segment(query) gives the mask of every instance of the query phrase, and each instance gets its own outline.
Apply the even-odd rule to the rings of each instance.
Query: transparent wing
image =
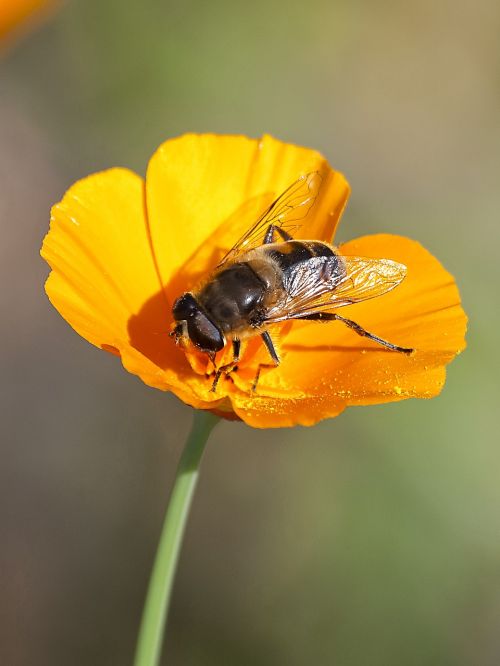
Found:
[[[218,266],[233,260],[239,255],[263,244],[264,235],[271,224],[292,234],[303,225],[299,222],[304,219],[315,201],[321,186],[322,178],[319,172],[311,172],[301,177],[286,189],[264,212],[255,223],[237,242],[222,259]]]
[[[265,323],[275,323],[301,317],[318,312],[332,310],[380,296],[390,291],[399,285],[405,277],[407,269],[404,265],[388,259],[380,259],[337,255],[332,257],[316,257],[300,265],[287,279],[285,286],[286,296],[268,311]]]

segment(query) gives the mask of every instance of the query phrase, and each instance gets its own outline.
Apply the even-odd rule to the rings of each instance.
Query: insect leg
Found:
[[[211,392],[215,392],[220,378],[222,374],[228,375],[229,374],[236,369],[236,364],[239,362],[241,346],[241,341],[235,338],[232,342],[233,350],[233,358],[231,363],[224,365],[217,369],[215,375],[213,383],[211,388]]]
[[[260,335],[274,363],[272,364],[259,364],[255,378],[252,387],[252,392],[255,392],[260,376],[262,368],[274,368],[279,366],[280,362],[279,356],[276,351],[272,340],[268,332],[266,331]]]
[[[266,331],[261,334],[261,337],[265,345],[268,350],[271,357],[274,362],[276,367],[280,364],[280,360],[276,351],[272,340],[268,332]]]
[[[240,340],[235,338],[232,342],[233,342],[233,364],[239,363],[240,357],[241,342]]]
[[[274,235],[276,231],[282,238],[282,239],[286,241],[293,240],[293,237],[287,232],[281,228],[271,224],[268,228],[264,237],[263,244],[269,244],[274,242]]]
[[[410,348],[406,348],[395,345],[369,332],[352,320],[345,318],[335,313],[319,312],[301,317],[301,319],[320,321],[331,321],[336,320],[342,322],[362,337],[366,337],[391,350],[406,354],[411,354],[414,350]]]

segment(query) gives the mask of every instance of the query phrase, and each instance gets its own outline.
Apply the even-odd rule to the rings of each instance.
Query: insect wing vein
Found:
[[[319,257],[311,260],[298,267],[288,279],[285,285],[286,296],[268,312],[267,323],[275,323],[292,319],[296,319],[315,312],[332,310],[380,296],[390,291],[399,285],[406,275],[406,266],[391,260],[337,255],[336,257],[326,258]]]
[[[224,257],[218,265],[219,267],[228,262],[234,260],[237,256],[263,244],[264,236],[270,225],[289,231],[297,231],[303,225],[300,221],[305,219],[316,199],[322,182],[322,177],[319,172],[311,172],[301,177],[286,189],[265,211],[254,224],[235,244]]]

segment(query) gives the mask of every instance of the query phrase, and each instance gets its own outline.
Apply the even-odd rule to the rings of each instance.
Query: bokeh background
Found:
[[[3,42],[0,64],[0,372],[2,449],[0,475],[0,664],[7,666],[119,666],[131,663],[144,594],[177,459],[191,420],[191,409],[124,372],[116,358],[96,350],[78,337],[50,306],[42,290],[47,268],[37,254],[48,225],[49,208],[75,179],[111,165],[124,165],[144,173],[149,156],[161,141],[189,130],[259,135],[264,132],[321,150],[350,180],[354,191],[340,229],[340,241],[371,232],[393,232],[419,239],[456,276],[470,320],[467,351],[451,365],[441,398],[353,409],[314,428],[260,432],[236,423],[220,424],[208,448],[182,554],[163,660],[171,666],[300,666],[307,664],[350,666],[489,666],[500,662],[500,454],[498,436],[498,283],[500,139],[500,6],[496,0],[381,2],[311,0],[307,3],[254,0],[250,3],[150,0],[72,0],[53,13],[35,31],[20,30]]]

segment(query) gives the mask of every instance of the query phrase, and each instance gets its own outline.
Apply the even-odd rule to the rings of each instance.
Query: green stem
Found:
[[[199,472],[200,461],[207,441],[211,431],[219,419],[209,411],[195,410],[192,427],[179,462],[174,483],[163,526],[152,571],[143,612],[135,657],[134,666],[158,666],[160,659],[164,632],[175,572],[187,519]]]

